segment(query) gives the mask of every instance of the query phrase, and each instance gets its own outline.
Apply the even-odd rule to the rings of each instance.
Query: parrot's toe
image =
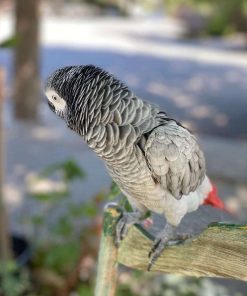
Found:
[[[157,239],[156,239],[152,248],[150,252],[149,253],[148,258],[149,256],[149,262],[147,270],[150,271],[153,265],[157,260],[161,254],[165,247],[169,241],[169,239],[165,239],[159,238]]]
[[[127,234],[130,226],[139,222],[140,222],[140,216],[138,213],[134,212],[135,213],[124,213],[123,215],[118,222],[116,226],[116,229],[115,244],[118,248],[121,242]]]
[[[192,235],[190,234],[179,234],[175,232],[175,228],[168,224],[167,224],[164,230],[160,233],[158,235],[154,242],[153,246],[148,256],[149,258],[149,263],[147,269],[149,271],[150,271],[152,267],[159,257],[164,249],[169,243],[170,242],[179,242],[179,243],[187,239],[192,237]]]
[[[120,244],[120,243],[126,235],[128,231],[128,226],[126,217],[123,216],[119,221],[117,224],[116,228],[116,232],[115,243],[118,248]]]

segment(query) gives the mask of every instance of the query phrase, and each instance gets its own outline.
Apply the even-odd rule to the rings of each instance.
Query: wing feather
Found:
[[[179,125],[174,121],[168,121],[167,123],[154,129],[148,137],[145,147],[145,154],[149,168],[150,168],[153,178],[159,182],[164,189],[170,191],[173,196],[178,199],[183,195],[188,195],[191,191],[195,191],[196,189],[201,183],[204,178],[206,172],[204,155],[199,146],[195,137],[186,129]]]

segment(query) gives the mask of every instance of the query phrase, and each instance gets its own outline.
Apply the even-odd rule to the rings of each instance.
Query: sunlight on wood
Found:
[[[157,271],[167,273],[173,273],[191,276],[202,277],[216,277],[233,278],[247,281],[247,226],[219,223],[213,223],[202,233],[196,238],[189,240],[184,243],[173,246],[167,247],[152,269],[152,271]],[[130,230],[127,236],[120,246],[118,257],[118,262],[136,269],[146,270],[148,263],[148,253],[152,245],[152,241],[146,236],[144,231],[134,226]]]

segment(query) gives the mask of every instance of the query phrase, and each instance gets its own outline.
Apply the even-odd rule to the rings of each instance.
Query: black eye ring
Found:
[[[53,100],[56,101],[57,99],[57,97],[56,96],[52,96]]]

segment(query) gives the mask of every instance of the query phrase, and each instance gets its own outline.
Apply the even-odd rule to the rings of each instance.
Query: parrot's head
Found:
[[[45,88],[45,94],[47,98],[50,109],[59,116],[65,120],[68,115],[69,109],[70,109],[69,105],[71,105],[73,97],[70,95],[68,86],[71,85],[72,75],[69,74],[73,68],[77,68],[75,67],[65,67],[60,69],[59,69],[54,72],[50,75],[46,81]]]
[[[92,65],[88,65],[84,66],[69,66],[57,70],[48,77],[45,87],[45,93],[48,100],[48,104],[51,110],[66,121],[67,126],[81,135],[85,135],[89,129],[91,121],[95,120],[93,114],[96,114],[98,109],[100,109],[99,98],[101,97],[102,102],[102,93],[107,85],[111,85],[116,80],[112,75],[101,69]]]

